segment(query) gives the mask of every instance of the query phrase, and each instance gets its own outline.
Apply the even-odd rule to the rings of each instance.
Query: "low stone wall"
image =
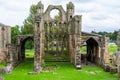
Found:
[[[0,80],[4,80],[5,79],[1,76],[0,75]]]
[[[1,68],[0,70],[0,74],[4,74],[5,72],[4,68]]]
[[[109,72],[113,74],[113,73],[117,73],[117,69],[118,71],[117,67],[106,64],[105,66],[104,64],[104,70],[107,72]]]
[[[4,54],[0,53],[0,63],[5,61],[6,57]]]
[[[14,68],[14,65],[12,63],[8,63],[6,67],[0,69],[0,74],[7,74],[11,73]]]

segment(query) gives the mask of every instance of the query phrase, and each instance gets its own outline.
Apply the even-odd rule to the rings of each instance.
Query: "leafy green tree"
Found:
[[[34,22],[34,17],[36,13],[36,5],[33,4],[30,8],[30,13],[28,17],[24,20],[23,25],[21,29],[21,31],[23,35],[28,34],[33,34],[33,28],[34,24],[33,26]]]
[[[109,37],[111,42],[115,42],[117,39],[117,37],[118,31],[111,32],[107,32],[103,31],[105,32],[99,32],[93,31],[90,33],[98,34],[104,36]]]
[[[57,20],[61,19],[62,16],[60,12],[58,14],[54,16],[54,20]]]
[[[11,28],[11,42],[14,43],[16,42],[16,38],[19,34],[20,36],[20,33],[19,26],[17,25]]]
[[[118,31],[114,31],[111,37],[112,41],[116,41],[117,39]]]
[[[30,39],[28,39],[25,44],[25,49],[33,49],[34,47],[34,42]]]
[[[36,5],[33,4],[32,6],[31,4],[29,16],[24,20],[23,25],[21,28],[21,33],[22,35],[33,34],[34,33],[33,29],[34,31],[33,25],[34,27],[34,17],[36,13]],[[32,40],[28,40],[25,45],[25,48],[28,49],[32,49],[34,45],[33,41]]]

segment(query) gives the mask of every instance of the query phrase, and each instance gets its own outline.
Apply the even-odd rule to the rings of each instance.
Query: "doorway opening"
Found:
[[[81,56],[83,56],[81,58],[82,62],[88,64],[88,62],[95,63],[95,65],[98,61],[96,60],[98,60],[99,52],[99,46],[97,41],[93,38],[90,38],[86,41],[85,41],[82,47],[82,52]]]

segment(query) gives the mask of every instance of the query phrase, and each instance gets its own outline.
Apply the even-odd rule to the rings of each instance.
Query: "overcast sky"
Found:
[[[47,6],[51,4],[62,5],[66,11],[66,4],[70,1],[72,1],[74,3],[75,7],[75,15],[82,15],[82,30],[87,32],[91,32],[92,30],[99,31],[103,31],[114,32],[112,31],[120,29],[120,0],[42,0],[42,4],[43,2],[45,9],[43,10],[46,10]],[[17,25],[22,25],[24,20],[29,14],[29,9],[32,4],[36,4],[41,0],[0,0],[0,23],[1,23],[12,26]]]

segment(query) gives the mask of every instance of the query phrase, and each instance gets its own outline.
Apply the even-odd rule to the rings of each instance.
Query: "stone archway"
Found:
[[[98,41],[92,37],[90,37],[86,39],[83,43],[87,43],[86,44],[82,44],[86,46],[86,54],[82,54],[82,60],[86,60],[82,62],[87,62],[85,61],[90,62],[97,64],[98,63],[98,59],[100,58],[98,58],[100,53],[99,52],[99,46],[100,46]]]
[[[50,16],[50,12],[55,9],[59,11],[62,16],[61,17],[61,21],[66,22],[67,18],[66,20],[67,17],[65,12],[62,6],[61,5],[55,6],[57,5],[49,5],[44,15],[43,14],[44,20],[45,21],[51,21],[52,19]]]
[[[98,43],[94,38],[91,38],[86,41],[87,45],[87,60],[91,62],[96,63],[97,61],[97,57],[99,53],[98,54],[99,50],[99,47],[98,49],[99,44]]]
[[[16,43],[18,55],[18,62],[23,61],[25,58],[25,45],[26,41],[30,39],[31,40],[34,42],[33,35],[25,35],[21,36],[18,36],[17,39]]]
[[[26,57],[25,56],[25,45],[28,40],[32,40],[34,43],[33,37],[29,36],[21,40],[21,56],[23,61]]]

